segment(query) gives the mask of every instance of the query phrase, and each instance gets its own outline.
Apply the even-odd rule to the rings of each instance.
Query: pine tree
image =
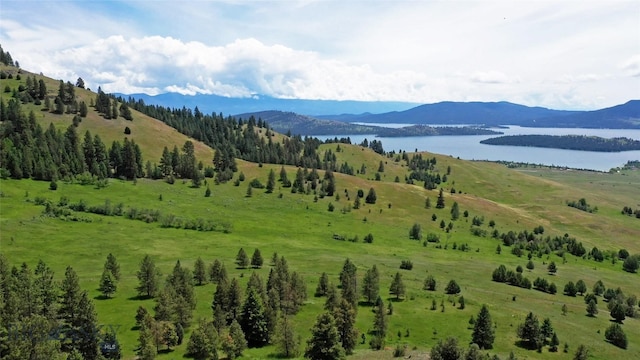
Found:
[[[464,350],[458,346],[457,339],[453,337],[449,337],[445,340],[439,340],[437,344],[431,349],[430,354],[430,360],[462,360],[464,356]]]
[[[451,209],[451,216],[452,220],[456,220],[459,218],[460,214],[459,210],[459,206],[457,202],[454,202]]]
[[[401,274],[398,271],[395,275],[393,280],[390,286],[389,293],[396,296],[396,300],[398,300],[405,295],[405,288],[404,283],[403,283]]]
[[[269,337],[268,330],[263,307],[260,298],[252,288],[247,294],[242,310],[239,322],[244,333],[249,348],[257,347],[261,347],[267,344]]]
[[[362,288],[363,295],[367,300],[368,303],[373,304],[374,300],[378,297],[379,293],[379,273],[375,264],[374,264],[371,269],[368,269],[363,279],[363,290]]]
[[[100,335],[96,329],[98,329],[97,316],[93,305],[86,291],[83,291],[78,302],[78,315],[72,323],[74,331],[74,346],[82,355],[84,359],[95,359],[98,357],[99,349]]]
[[[495,334],[492,321],[491,316],[488,309],[486,305],[483,305],[475,321],[472,336],[472,342],[478,345],[482,349],[491,349],[493,343],[495,339]]]
[[[197,285],[200,286],[207,282],[207,278],[206,276],[205,263],[199,256],[194,265],[194,278],[196,282]]]
[[[157,353],[157,349],[154,343],[153,335],[151,330],[148,326],[143,325],[140,330],[138,340],[138,348],[136,353],[140,360],[150,360],[154,359]]]
[[[261,268],[262,266],[264,261],[261,254],[259,249],[255,249],[251,259],[251,266],[254,268]]]
[[[288,316],[283,314],[280,317],[277,322],[273,342],[279,354],[285,358],[292,358],[299,355],[300,336],[296,334],[295,329]]]
[[[65,338],[61,341],[62,349],[66,351],[74,347],[72,343],[74,339],[72,333],[74,324],[77,324],[80,310],[79,305],[83,293],[79,285],[79,279],[72,267],[68,266],[65,272],[65,277],[61,284],[61,294],[59,316],[62,322],[63,329],[68,330],[65,334]]]
[[[330,313],[326,312],[321,314],[317,317],[315,325],[311,328],[311,338],[307,341],[307,345],[304,356],[312,360],[327,360],[344,359],[345,355],[344,350],[340,344],[340,341],[334,317]]]
[[[520,338],[529,345],[529,347],[533,348],[537,347],[541,337],[540,327],[537,316],[536,317],[531,311],[527,316],[524,323],[519,325],[517,333]]]
[[[375,338],[371,341],[370,346],[374,349],[379,350],[384,347],[388,325],[387,313],[385,308],[384,303],[380,297],[376,301],[374,320],[374,324],[373,325],[375,334]]]
[[[115,293],[117,289],[117,285],[115,280],[112,274],[109,270],[105,268],[102,274],[99,286],[99,290],[103,296],[109,298]]]
[[[226,354],[228,359],[234,359],[237,357],[241,356],[243,351],[247,348],[247,343],[245,339],[244,334],[240,326],[235,319],[231,324],[227,338],[223,342],[222,346],[223,350]]]
[[[335,319],[337,329],[342,347],[347,355],[353,354],[352,353],[357,344],[358,332],[355,326],[356,316],[356,312],[350,303],[346,300],[342,299],[339,306],[334,310],[333,315]]]
[[[445,201],[443,193],[443,189],[441,188],[439,192],[439,196],[438,196],[436,204],[436,208],[441,209],[445,207]]]
[[[57,307],[58,290],[54,278],[54,272],[40,259],[35,270],[35,277],[33,283],[36,295],[39,299],[38,303],[40,308],[37,313],[51,320],[55,319]]]
[[[271,193],[274,191],[275,187],[275,173],[272,168],[268,174],[268,178],[266,186],[266,193]]]
[[[243,269],[247,267],[250,263],[250,261],[246,253],[243,248],[240,248],[240,249],[236,257],[236,263],[238,267]]]
[[[357,282],[357,267],[347,258],[344,263],[343,268],[340,274],[340,279],[342,291],[342,297],[344,298],[352,304],[354,308],[357,306],[358,297]]]
[[[137,277],[139,281],[139,285],[136,289],[139,296],[145,296],[151,298],[155,296],[159,290],[159,283],[161,275],[159,269],[156,268],[155,264],[149,255],[145,255],[140,265],[140,269],[137,273]]]
[[[234,320],[238,320],[241,311],[242,303],[242,295],[240,286],[236,278],[233,278],[230,283],[227,294],[227,308],[225,309],[227,312],[227,323],[230,324]]]
[[[213,263],[209,265],[208,270],[209,282],[214,283],[218,283],[222,265],[221,262],[217,259],[215,259]]]
[[[371,187],[365,199],[365,202],[368,204],[375,204],[377,200],[377,196],[375,190],[372,188]]]
[[[320,277],[316,290],[314,295],[317,297],[326,296],[329,288],[329,281],[328,276],[326,272],[323,272]]]

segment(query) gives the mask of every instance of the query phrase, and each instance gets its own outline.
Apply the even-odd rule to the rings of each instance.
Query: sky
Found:
[[[431,103],[443,101],[504,101],[556,109],[589,110],[612,106],[640,98],[640,1],[507,1],[408,1],[374,0],[186,1],[61,1],[1,0],[0,5],[0,44],[26,70],[73,82],[80,76],[94,91],[99,86],[106,92],[159,94],[167,92],[213,94],[232,97],[270,96],[280,98],[384,101]]]

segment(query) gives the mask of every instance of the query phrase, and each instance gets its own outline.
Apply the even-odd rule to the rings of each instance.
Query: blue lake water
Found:
[[[564,166],[572,168],[608,171],[612,168],[621,166],[630,160],[640,160],[640,151],[629,151],[612,153],[512,146],[481,145],[479,141],[502,135],[458,136],[435,136],[401,137],[386,138],[373,135],[339,135],[338,138],[350,136],[352,143],[361,143],[366,137],[369,141],[376,139],[382,142],[385,151],[424,151],[456,157],[467,160],[510,161],[545,165]],[[506,135],[523,135],[532,134],[555,135],[578,135],[597,136],[605,138],[624,137],[640,140],[640,130],[620,129],[547,128],[529,128],[509,125],[506,129],[493,129],[502,132]],[[316,136],[323,140],[337,136]],[[369,124],[379,126],[383,124]]]

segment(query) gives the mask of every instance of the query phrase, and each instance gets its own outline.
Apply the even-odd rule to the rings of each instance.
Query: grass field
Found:
[[[246,196],[246,182],[255,177],[265,182],[269,168],[279,171],[281,167],[240,162],[240,169],[248,179],[237,188],[230,183],[212,187],[212,197],[204,198],[204,188],[194,189],[187,183],[168,184],[161,181],[140,180],[136,183],[114,180],[104,189],[61,183],[57,191],[50,191],[45,182],[2,180],[2,202],[2,251],[14,265],[25,261],[33,267],[41,257],[61,277],[67,265],[72,265],[80,275],[83,287],[92,293],[101,323],[121,325],[118,334],[126,358],[132,358],[138,334],[132,330],[136,308],[140,305],[152,308],[153,300],[134,300],[138,264],[145,254],[151,254],[166,275],[177,260],[190,267],[200,255],[208,264],[215,259],[223,260],[231,276],[242,276],[245,281],[252,270],[234,270],[233,262],[240,246],[251,252],[258,247],[267,259],[274,251],[286,257],[291,269],[301,272],[307,283],[309,300],[295,319],[298,330],[305,340],[315,317],[321,310],[325,299],[312,297],[320,273],[325,270],[335,284],[344,261],[349,256],[358,267],[360,276],[375,263],[381,271],[381,293],[385,294],[401,260],[413,260],[413,271],[401,271],[408,290],[407,300],[394,304],[388,347],[400,343],[426,351],[440,339],[455,335],[463,345],[471,339],[467,321],[486,303],[497,326],[496,344],[492,352],[504,357],[512,350],[521,358],[567,358],[579,344],[587,344],[595,358],[632,358],[640,356],[640,324],[638,319],[626,319],[624,329],[630,341],[629,349],[623,351],[605,342],[602,334],[610,321],[604,304],[600,304],[600,315],[594,319],[587,317],[582,299],[518,288],[491,282],[491,272],[501,263],[512,269],[528,260],[510,254],[507,248],[499,255],[495,253],[498,240],[473,237],[469,232],[469,219],[460,217],[450,234],[445,234],[431,218],[432,213],[448,221],[450,205],[456,200],[464,212],[494,220],[500,230],[525,230],[541,223],[549,234],[561,233],[567,230],[586,244],[595,243],[602,250],[626,248],[632,253],[639,253],[640,221],[616,214],[616,199],[600,203],[612,186],[625,188],[637,197],[632,188],[638,184],[636,174],[625,175],[625,182],[612,180],[616,175],[604,175],[607,180],[589,190],[589,201],[597,204],[601,211],[591,216],[581,214],[563,204],[561,197],[535,196],[534,188],[545,188],[544,193],[572,199],[581,193],[579,177],[592,175],[582,173],[562,174],[540,169],[535,174],[512,171],[494,164],[471,163],[439,156],[437,166],[452,166],[452,177],[463,194],[447,195],[447,207],[441,210],[424,208],[425,197],[437,198],[437,191],[429,192],[416,186],[390,182],[372,182],[361,178],[336,174],[340,200],[326,198],[314,203],[312,195],[291,194],[286,188],[269,195],[255,189],[251,198]],[[40,216],[43,208],[32,203],[38,195],[55,201],[65,195],[73,202],[83,199],[93,206],[108,200],[130,207],[157,209],[162,212],[227,221],[234,225],[231,233],[162,229],[158,224],[87,214],[93,223],[66,222]],[[608,287],[621,287],[627,294],[640,293],[638,275],[622,272],[621,264],[601,263],[569,256],[566,265],[555,255],[533,260],[537,267],[526,275],[532,280],[539,276],[548,277],[543,262],[553,260],[559,264],[560,271],[553,279],[560,289],[569,281],[585,280],[589,288],[599,279]],[[541,318],[550,317],[562,344],[569,343],[569,354],[526,351],[515,346],[517,326],[530,309]],[[98,282],[106,256],[111,251],[121,263],[123,278],[113,299],[99,301]],[[339,211],[347,204],[344,189],[354,196],[358,188],[366,190],[372,186],[377,190],[378,202],[343,214]],[[443,249],[408,240],[408,230],[414,222],[420,223],[424,231],[441,235]],[[198,301],[195,318],[211,315],[210,305],[215,286],[209,284],[197,288]],[[456,309],[442,289],[451,278],[461,285],[466,304],[465,310]],[[372,326],[372,314],[368,307],[360,307],[357,327],[364,333]],[[368,232],[374,235],[374,244],[355,243],[332,240],[332,234],[363,238]],[[437,292],[422,291],[422,283],[429,273],[439,281]],[[247,350],[245,358],[264,358],[274,351],[272,347]],[[468,244],[472,250],[467,252],[452,249],[453,242]],[[181,358],[184,346],[160,358]],[[438,302],[437,311],[429,310],[433,297]],[[336,212],[327,212],[328,202],[336,204]],[[570,309],[566,316],[560,315],[563,303]],[[269,269],[265,267],[258,272],[266,280]],[[598,228],[573,222],[603,224]],[[367,353],[366,345],[360,345],[357,353]],[[538,205],[525,207],[533,197]],[[288,168],[291,179],[296,169]],[[492,188],[509,188],[504,193]],[[445,302],[445,312],[440,309],[441,301]]]
[[[499,240],[471,235],[471,218],[485,216],[483,228],[490,232],[489,221],[494,220],[500,232],[529,230],[541,224],[549,236],[569,234],[583,243],[588,252],[594,246],[605,252],[625,248],[632,254],[640,254],[640,220],[619,214],[624,205],[640,209],[640,171],[610,174],[540,168],[509,169],[496,163],[465,161],[446,156],[424,153],[423,157],[437,157],[437,170],[443,175],[450,166],[449,180],[443,185],[447,207],[434,209],[438,192],[403,183],[408,170],[406,164],[357,146],[326,144],[319,149],[335,151],[339,163],[347,162],[357,170],[364,164],[368,172],[352,176],[335,173],[338,197],[314,200],[314,195],[292,194],[289,189],[276,189],[272,195],[255,188],[251,197],[246,196],[248,182],[255,177],[265,183],[270,169],[278,173],[281,166],[237,161],[247,180],[236,187],[232,182],[215,186],[210,180],[211,197],[204,196],[206,186],[192,189],[190,181],[170,183],[140,179],[135,182],[111,179],[105,189],[59,181],[57,191],[50,191],[48,182],[0,180],[0,251],[16,267],[25,261],[32,269],[41,258],[54,270],[59,281],[70,264],[80,276],[81,286],[93,296],[100,323],[114,325],[126,359],[133,359],[139,332],[132,330],[137,306],[153,307],[153,300],[136,300],[138,266],[145,254],[151,255],[166,276],[177,260],[191,268],[199,256],[208,264],[217,259],[223,261],[231,277],[236,276],[244,286],[252,270],[235,269],[234,259],[241,246],[250,254],[258,247],[267,263],[274,251],[286,258],[290,268],[305,277],[309,298],[293,321],[304,342],[317,315],[322,311],[325,299],[312,297],[321,273],[326,271],[335,284],[346,257],[357,265],[359,279],[374,263],[381,272],[380,291],[386,303],[391,297],[387,291],[394,273],[401,271],[408,292],[405,301],[394,302],[386,351],[372,353],[366,344],[357,346],[355,359],[391,359],[391,348],[400,343],[416,349],[412,358],[423,356],[438,340],[455,335],[464,346],[472,339],[468,321],[486,303],[496,325],[496,340],[490,353],[506,358],[511,350],[521,359],[570,359],[580,343],[588,347],[593,359],[640,359],[640,319],[626,319],[623,326],[630,345],[624,351],[604,341],[604,331],[611,322],[605,303],[600,301],[598,317],[587,318],[583,298],[561,295],[565,282],[583,279],[589,288],[599,279],[609,288],[621,287],[625,294],[640,294],[640,275],[623,272],[621,262],[599,262],[567,255],[566,261],[554,254],[532,258],[536,268],[523,274],[533,281],[538,275],[556,283],[560,293],[553,295],[491,282],[491,272],[501,264],[512,270],[527,263],[527,256],[515,257],[505,245],[501,254],[495,253]],[[92,205],[124,203],[125,208],[153,209],[191,219],[200,218],[233,224],[230,233],[160,228],[159,224],[82,213],[90,222],[73,222],[42,216],[44,207],[35,205],[36,196],[56,202],[63,196],[74,202],[83,200]],[[125,125],[131,127],[132,137],[141,146],[145,160],[158,161],[163,147],[181,146],[188,138],[158,121],[134,112],[134,121],[103,119],[92,110],[77,130],[99,133],[105,143],[122,139]],[[559,353],[529,351],[517,346],[516,328],[532,310],[541,320],[549,316],[561,342]],[[121,267],[122,278],[114,298],[102,300],[97,286],[108,253],[114,253]],[[196,286],[197,304],[193,319],[212,316],[211,305],[215,285]],[[421,225],[423,234],[436,233],[441,239],[440,246],[409,240],[408,231],[415,222]],[[52,115],[32,105],[24,106],[37,112],[44,127],[51,122],[62,128],[71,124],[70,115]],[[445,284],[452,279],[460,284],[467,308],[461,310],[452,305],[456,298],[444,294]],[[350,209],[359,188],[366,193],[372,186],[378,195],[376,204],[362,204],[360,209]],[[470,214],[453,222],[453,230],[447,233],[439,227],[440,221],[451,222],[450,209],[454,201]],[[360,306],[356,327],[365,334],[372,328],[373,314],[367,306]],[[245,359],[274,358],[274,347],[245,350]],[[582,198],[599,209],[591,215],[565,205]],[[209,164],[214,151],[196,141],[197,159]],[[186,348],[186,342],[158,359],[182,359]],[[436,292],[421,290],[426,276],[433,275],[438,283]],[[545,264],[554,260],[560,268],[555,276],[548,276]],[[414,267],[412,271],[398,270],[401,260],[412,260]],[[335,241],[334,233],[349,238],[358,235],[360,242]],[[373,180],[381,160],[385,166],[380,182]],[[76,89],[78,97],[89,103],[90,91]],[[57,92],[57,82],[45,78],[50,94]],[[361,242],[369,232],[375,237],[372,245]],[[270,265],[257,270],[266,281]],[[290,180],[295,178],[296,167],[286,167]],[[454,250],[454,245],[468,244],[469,251]],[[17,80],[2,80],[2,85],[17,86]],[[429,197],[434,207],[425,209],[425,198]],[[333,212],[327,211],[329,202],[336,206]],[[566,305],[569,313],[562,315],[561,306]],[[436,310],[430,310],[433,299],[437,304]],[[568,354],[561,351],[567,342]]]

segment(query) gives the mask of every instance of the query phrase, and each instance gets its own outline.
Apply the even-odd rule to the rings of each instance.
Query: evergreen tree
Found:
[[[240,318],[240,324],[243,332],[244,332],[247,343],[250,348],[257,347],[261,347],[267,344],[269,337],[267,325],[263,308],[260,298],[253,289],[250,289],[247,294],[242,310]]]
[[[343,268],[340,274],[340,280],[342,291],[342,297],[344,298],[352,304],[354,308],[357,306],[358,295],[357,286],[357,267],[347,258],[344,263]]]
[[[99,286],[99,290],[103,296],[109,298],[115,293],[117,289],[117,285],[115,280],[111,272],[105,268],[102,274]]]
[[[120,267],[115,257],[112,253],[109,253],[106,261],[104,267],[105,270],[110,272],[113,278],[117,281],[119,281],[121,276],[120,271]]]
[[[65,271],[65,277],[62,282],[60,287],[62,292],[60,301],[59,316],[62,323],[62,327],[65,331],[64,339],[61,341],[62,349],[67,351],[75,347],[73,343],[74,342],[73,333],[74,329],[73,326],[78,323],[78,319],[80,311],[79,304],[83,294],[79,284],[79,279],[72,267],[68,266]]]
[[[315,324],[311,330],[311,338],[307,341],[307,345],[304,356],[312,360],[330,360],[343,359],[345,358],[345,354],[344,350],[340,344],[340,340],[334,317],[330,313],[326,312],[318,316]]]
[[[367,300],[368,303],[373,304],[374,300],[379,296],[379,273],[375,264],[374,264],[371,269],[368,269],[363,279],[363,290],[362,288],[363,295]]]
[[[73,347],[77,349],[82,355],[84,359],[90,360],[97,359],[99,354],[99,348],[100,336],[98,330],[97,315],[93,305],[86,291],[83,291],[78,302],[78,315],[72,323],[73,333]]]
[[[316,298],[317,297],[326,296],[329,289],[329,281],[328,276],[326,272],[323,272],[320,277],[315,293]]]
[[[264,261],[261,254],[259,249],[255,249],[251,259],[251,266],[254,268],[261,268],[262,266]]]
[[[40,306],[36,313],[45,317],[50,320],[54,320],[56,316],[58,292],[58,288],[56,283],[54,280],[54,272],[40,259],[35,270],[35,277],[33,283],[35,294],[39,299],[38,303]],[[1,276],[0,278],[0,282],[2,282]],[[1,286],[0,291],[2,291]]]
[[[456,294],[460,293],[461,290],[459,286],[456,282],[455,280],[450,280],[445,289],[445,293],[448,294]]]
[[[430,356],[430,360],[463,360],[464,356],[464,350],[458,346],[457,339],[453,337],[449,337],[445,340],[439,340],[437,344],[431,349]]]
[[[377,199],[377,196],[375,190],[372,188],[371,187],[365,199],[365,202],[368,204],[375,204]]]
[[[436,204],[436,208],[441,209],[445,207],[445,201],[443,193],[443,189],[441,188],[439,192],[439,196],[438,196]]]
[[[371,341],[370,346],[375,349],[379,350],[384,347],[388,325],[387,313],[385,308],[384,303],[379,296],[376,302],[374,319],[374,323],[373,325],[375,334],[375,338]]]
[[[519,338],[523,341],[531,348],[536,348],[541,341],[541,334],[540,325],[537,317],[531,311],[527,316],[524,323],[519,325],[517,332]]]
[[[459,206],[457,202],[454,202],[451,209],[451,216],[452,220],[456,220],[458,219],[460,215]]]
[[[231,324],[228,335],[222,344],[223,350],[226,354],[228,359],[234,359],[237,357],[241,356],[243,351],[247,348],[247,343],[245,339],[244,334],[240,326],[235,319]]]
[[[279,354],[285,358],[292,358],[299,355],[300,337],[296,334],[295,329],[288,316],[283,314],[278,319],[273,342]]]
[[[493,343],[495,339],[495,334],[492,321],[491,316],[488,309],[486,305],[483,305],[479,313],[475,322],[473,331],[472,336],[472,342],[478,345],[482,349],[491,349]]]
[[[351,355],[357,344],[358,332],[355,326],[356,316],[356,312],[350,303],[346,300],[342,299],[339,306],[333,312],[339,337],[342,347],[347,355]]]
[[[195,280],[197,285],[200,286],[206,283],[207,279],[205,267],[205,263],[199,256],[194,265],[194,278]]]
[[[147,325],[143,325],[140,330],[138,340],[138,348],[136,352],[140,360],[150,360],[154,359],[157,353],[157,349],[154,343],[153,335],[151,330]]]
[[[213,263],[209,265],[208,270],[209,282],[214,283],[218,283],[219,277],[221,270],[222,265],[220,261],[216,258]]]
[[[242,295],[240,286],[236,278],[233,278],[230,283],[227,294],[227,308],[225,309],[227,312],[227,323],[231,324],[233,320],[238,320],[240,315],[242,304]]]
[[[212,322],[203,320],[201,320],[198,327],[193,331],[187,345],[187,354],[198,360],[217,360],[218,358],[217,348],[218,338],[218,334]]]
[[[423,288],[424,290],[435,291],[436,287],[436,282],[435,278],[431,275],[429,275],[425,280]]]
[[[159,283],[161,275],[159,269],[156,268],[155,264],[149,255],[145,255],[140,265],[140,269],[137,273],[137,277],[139,281],[139,284],[136,289],[139,296],[145,296],[151,298],[155,296],[159,290]]]
[[[239,268],[243,269],[247,267],[250,263],[250,261],[246,253],[243,248],[240,248],[240,249],[236,257],[236,263]]]
[[[605,330],[605,338],[614,345],[623,349],[627,348],[628,343],[626,335],[620,325],[615,323]]]
[[[396,300],[398,300],[405,295],[405,288],[404,283],[403,283],[401,274],[398,271],[395,275],[393,280],[390,286],[389,293],[396,296]]]
[[[268,178],[266,186],[266,191],[267,193],[271,193],[274,191],[275,187],[275,173],[272,168],[268,174]]]

